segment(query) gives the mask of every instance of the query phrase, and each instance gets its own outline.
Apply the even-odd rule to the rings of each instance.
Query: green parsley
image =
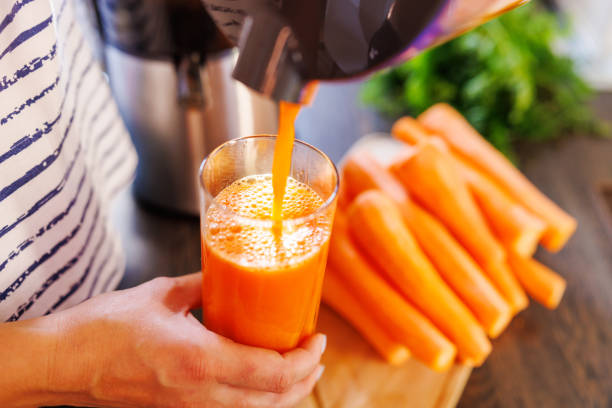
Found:
[[[594,115],[589,105],[593,92],[577,73],[572,60],[555,52],[554,45],[566,33],[557,16],[534,3],[530,3],[485,24],[449,42],[432,49],[394,68],[376,74],[364,84],[361,95],[364,102],[373,106],[386,115],[396,117],[405,114],[418,115],[434,103],[447,102],[460,111],[475,128],[508,157],[515,160],[513,142],[520,140],[545,141],[573,132],[583,132],[600,135],[607,133],[607,126]]]

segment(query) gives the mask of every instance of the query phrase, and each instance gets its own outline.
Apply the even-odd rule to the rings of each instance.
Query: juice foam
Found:
[[[329,223],[326,217],[316,215],[304,222],[294,220],[314,214],[323,204],[323,200],[313,189],[291,177],[288,177],[282,204],[281,218],[284,222],[280,231],[274,227],[272,216],[274,197],[272,176],[268,174],[250,176],[239,179],[221,191],[215,198],[216,203],[211,206],[207,213],[207,232],[206,239],[207,245],[224,257],[238,263],[253,267],[270,268],[298,262],[320,247],[329,236]]]

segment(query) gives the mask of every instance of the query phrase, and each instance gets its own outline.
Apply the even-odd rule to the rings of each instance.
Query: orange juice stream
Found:
[[[286,184],[290,171],[292,151],[295,137],[294,124],[296,118],[302,105],[285,102],[281,102],[279,108],[279,131],[275,147],[272,172],[274,199],[272,213],[273,220],[277,223],[282,219],[281,209],[285,192]]]
[[[310,187],[289,176],[294,137],[293,123],[301,105],[281,103],[280,112],[279,135],[276,141],[273,162],[273,173],[248,176],[233,182],[215,197],[215,201],[227,208],[211,206],[206,213],[206,232],[202,238],[204,305],[204,322],[209,329],[244,344],[284,351],[294,348],[315,329],[327,256],[332,217],[316,213],[324,205],[322,197]],[[285,222],[296,222],[285,228]],[[236,213],[244,218],[235,220]]]
[[[279,130],[274,153],[272,174],[273,178],[274,203],[272,211],[272,217],[277,225],[282,218],[281,210],[284,196],[286,183],[290,173],[292,152],[295,137],[294,124],[302,105],[298,103],[293,103],[281,101],[279,105]],[[304,90],[302,100],[306,103],[310,103],[314,97],[318,88],[318,82],[314,81],[307,84]]]

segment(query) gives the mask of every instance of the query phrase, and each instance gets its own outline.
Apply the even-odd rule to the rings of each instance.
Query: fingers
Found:
[[[307,339],[297,348],[282,355],[286,365],[294,369],[294,378],[298,381],[307,377],[317,366],[320,359],[326,348],[327,339],[325,335],[321,334],[317,334]]]
[[[182,300],[186,306],[188,306],[190,310],[201,306],[202,298],[202,272],[198,272],[194,273],[175,278],[176,284],[178,288],[178,295],[182,296]]]
[[[322,365],[318,365],[310,374],[300,381],[294,384],[284,392],[278,393],[241,388],[225,385],[220,386],[216,393],[216,398],[223,406],[234,407],[263,408],[277,408],[292,407],[309,395],[316,383],[322,375],[324,368]]]
[[[218,350],[218,355],[223,357],[218,368],[216,377],[219,382],[230,386],[277,393],[283,393],[290,389],[297,383],[312,375],[317,367],[326,344],[326,337],[320,333],[309,338],[299,347],[282,355],[273,351],[241,345],[224,339],[226,343],[222,345],[223,350]]]
[[[174,278],[164,277],[157,278],[150,282],[153,285],[163,294],[163,300],[167,307],[177,311],[188,311],[201,306],[202,296],[202,272],[194,273]]]

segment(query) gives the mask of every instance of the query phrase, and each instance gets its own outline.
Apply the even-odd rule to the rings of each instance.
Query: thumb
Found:
[[[197,272],[188,275],[172,278],[173,283],[165,298],[167,306],[175,310],[181,310],[188,311],[200,307],[202,300],[202,272]]]

